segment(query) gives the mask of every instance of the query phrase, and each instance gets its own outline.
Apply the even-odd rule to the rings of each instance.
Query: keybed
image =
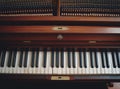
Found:
[[[65,50],[63,48],[61,49],[55,49],[49,50],[46,48],[42,50],[38,49],[34,50],[29,50],[27,47],[26,49],[18,50],[19,49],[11,50],[7,50],[5,49],[0,51],[0,73],[9,74],[45,74],[70,75],[74,75],[79,74],[77,75],[84,74],[120,74],[120,49],[108,49],[110,48],[105,49],[89,48],[91,49],[80,48],[76,49],[72,48],[69,48]]]

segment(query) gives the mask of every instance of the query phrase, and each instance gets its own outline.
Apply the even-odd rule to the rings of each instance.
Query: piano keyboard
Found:
[[[107,49],[87,49],[82,48],[78,49],[66,49],[68,50],[60,49],[55,49],[49,50],[45,49],[41,50],[40,49],[32,50],[27,49],[23,50],[4,50],[0,51],[0,73],[13,74],[53,74],[66,75],[70,75],[75,74],[73,75],[80,74],[85,74],[83,75],[92,74],[120,74],[120,50],[118,49],[111,49],[113,50]]]

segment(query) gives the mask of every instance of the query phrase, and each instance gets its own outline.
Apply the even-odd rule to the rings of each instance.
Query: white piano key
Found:
[[[18,75],[20,72],[19,61],[20,55],[20,51],[17,51],[16,60],[15,69],[15,71]]]
[[[86,72],[85,67],[83,66],[82,67],[81,74],[85,74]],[[84,56],[82,55],[84,55],[82,51],[81,54],[82,58],[81,56],[82,60],[82,65],[84,64]]]
[[[58,74],[58,70],[56,66],[56,51],[54,51],[54,65],[53,70],[53,74]]]
[[[32,74],[33,72],[33,68],[31,66],[32,55],[32,51],[30,51],[28,52],[28,56],[29,68],[29,74]]]
[[[47,50],[47,54],[46,57],[47,55],[46,59],[46,63],[45,74],[49,74],[49,59],[50,59],[48,55],[49,50],[48,52]]]
[[[70,69],[68,67],[68,52],[66,50],[65,54],[65,58],[66,66],[66,74],[70,74]]]
[[[8,57],[7,50],[5,56],[4,66],[2,67],[1,68],[1,72],[0,73],[6,73],[7,60],[7,55]]]
[[[77,50],[75,53],[75,63],[74,74],[78,74],[78,58],[79,60],[78,55],[79,57]]]
[[[62,74],[61,62],[61,52],[59,50],[59,63],[58,74],[62,75],[60,74]]]
[[[50,50],[47,54],[47,56],[48,60],[47,58],[48,64],[48,74],[52,74],[52,70],[51,63],[51,53]]]
[[[113,67],[112,58],[111,52],[108,52],[108,57],[110,64],[110,69],[109,74],[115,74],[115,71]]]
[[[80,56],[78,51],[78,74],[82,74],[82,68],[80,68]]]
[[[117,62],[117,58],[115,53],[114,51],[115,59],[115,64],[117,65],[116,68],[116,74],[119,74],[120,72],[119,73],[120,69],[118,67]]]
[[[101,68],[102,66],[101,61],[100,52],[95,53],[97,54],[98,62],[97,74],[101,74]]]
[[[41,52],[39,50],[39,54],[38,61],[39,59],[38,64],[38,74],[41,74]]]
[[[90,52],[86,53],[88,54],[89,60],[89,74],[94,74],[94,70],[95,69],[91,68],[91,61],[90,56]]]
[[[39,55],[40,57],[40,68],[41,72],[40,70],[41,74],[44,74],[45,70],[44,72],[43,63],[43,51],[40,51]]]
[[[6,58],[6,73],[10,73],[10,69],[7,64],[8,64],[9,56],[9,51],[7,51],[6,54],[7,55]]]
[[[73,62],[72,55],[73,57],[72,52],[70,52],[70,57],[71,63],[71,67],[69,68],[70,74],[74,74]]]
[[[66,56],[67,58],[66,54],[67,56],[67,52],[64,52],[64,67],[62,68],[62,72],[63,74],[67,74],[67,61]]]
[[[89,65],[90,61],[90,57],[89,52],[86,52],[86,59],[87,63],[86,74],[90,74],[90,63]]]
[[[100,52],[96,52],[98,53],[98,59],[100,66],[100,74],[104,74],[104,68],[102,68],[102,64],[101,53]]]

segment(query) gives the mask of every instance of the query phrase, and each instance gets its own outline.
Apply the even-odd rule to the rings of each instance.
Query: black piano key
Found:
[[[112,57],[113,67],[116,68],[115,58],[114,51],[111,52]]]
[[[105,54],[106,64],[107,68],[111,67],[109,65],[108,55],[108,52],[109,51],[105,50]]]
[[[79,67],[82,68],[82,51],[83,50],[79,49]]]
[[[68,49],[68,68],[71,68],[71,60],[70,53],[70,49]]]
[[[44,51],[43,58],[44,56],[43,61],[43,67],[46,68],[47,56],[47,49],[44,49]]]
[[[53,69],[54,65],[54,49],[52,49],[51,60],[51,66]]]
[[[76,66],[75,61],[75,49],[72,49],[72,65],[74,69],[76,67],[75,64]]]
[[[62,49],[61,52],[61,66],[63,69],[64,65],[64,49]]]
[[[35,55],[35,51],[33,49],[32,54],[32,58],[31,63],[31,67],[34,67],[34,61]]]
[[[120,56],[118,52],[120,51],[116,50],[115,52],[117,61],[118,68],[120,68]]]
[[[87,68],[87,64],[86,55],[86,49],[83,49],[83,53],[84,63],[84,67]]]
[[[12,51],[9,51],[8,60],[7,66],[10,67],[11,67],[12,57]]]
[[[37,48],[36,57],[36,65],[34,66],[38,67],[39,59],[39,50]]]
[[[1,57],[1,65],[0,63],[1,67],[4,67],[5,58],[6,52],[6,50],[3,50]]]
[[[93,68],[94,67],[93,62],[93,60],[92,49],[90,49],[90,58],[91,68]]]
[[[98,61],[97,50],[95,48],[94,53],[94,57],[95,63],[95,67],[98,68]]]
[[[56,66],[58,69],[59,65],[59,51],[60,50],[56,49]]]
[[[101,50],[101,56],[102,68],[105,68],[104,56],[103,50]]]
[[[22,67],[23,57],[23,50],[21,50],[20,53],[19,65],[19,67]]]
[[[12,67],[15,67],[16,60],[17,50],[15,50],[13,54],[13,56]]]
[[[28,49],[26,49],[25,52],[24,63],[24,67],[27,67],[28,57]]]

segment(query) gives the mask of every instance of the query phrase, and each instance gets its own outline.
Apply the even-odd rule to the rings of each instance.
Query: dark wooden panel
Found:
[[[89,17],[75,16],[11,16],[13,17],[9,16],[0,16],[0,21],[88,21],[92,22],[90,21],[100,22],[98,21],[105,22],[120,22],[120,17]]]

